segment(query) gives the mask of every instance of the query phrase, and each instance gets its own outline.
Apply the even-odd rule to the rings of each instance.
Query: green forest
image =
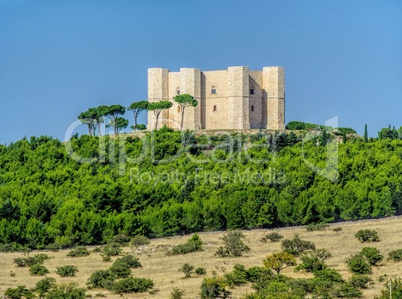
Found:
[[[117,234],[158,237],[202,231],[222,230],[239,228],[252,229],[381,217],[400,214],[402,210],[402,143],[395,129],[383,129],[379,139],[342,136],[344,142],[337,143],[337,179],[330,180],[312,169],[309,164],[324,168],[327,162],[328,145],[334,136],[324,130],[304,143],[306,132],[242,134],[198,134],[176,131],[164,127],[158,130],[130,135],[102,136],[74,135],[68,143],[46,136],[25,138],[8,145],[0,145],[0,250],[9,251],[25,248],[40,249],[53,247],[66,248],[80,244],[85,245],[105,244]]]

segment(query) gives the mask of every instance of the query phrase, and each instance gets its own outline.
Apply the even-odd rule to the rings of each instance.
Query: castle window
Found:
[[[176,92],[177,95],[180,95],[180,89],[181,88],[177,87]]]
[[[254,112],[254,105],[251,105],[251,112]]]
[[[217,106],[215,104],[213,107],[213,112],[216,112],[217,110]]]
[[[216,91],[216,87],[214,86],[212,86],[211,90],[211,94],[216,94],[217,92]]]
[[[251,87],[250,90],[250,95],[253,95],[254,93],[254,87]]]
[[[178,106],[177,108],[177,112],[181,112],[181,106]]]

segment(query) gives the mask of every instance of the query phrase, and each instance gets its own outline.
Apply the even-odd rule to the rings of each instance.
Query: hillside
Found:
[[[75,136],[66,144],[48,137],[24,139],[6,146],[0,146],[0,250],[7,251],[24,248],[42,249],[48,246],[64,248],[79,244],[88,245],[103,244],[117,234],[131,236],[142,234],[151,237],[160,237],[194,232],[246,228],[270,228],[303,224],[384,217],[401,214],[402,208],[402,141],[385,139],[368,142],[358,139],[350,139],[344,144],[337,145],[336,159],[327,159],[330,135],[318,135],[305,142],[294,133],[284,134],[223,134],[194,136],[189,132],[182,133],[163,128],[157,132],[145,135],[141,138],[121,136],[117,138],[103,137]],[[334,175],[332,179],[313,167],[326,168],[328,173]]]
[[[234,264],[242,264],[247,267],[256,266],[262,266],[262,261],[267,255],[280,251],[280,243],[264,243],[259,241],[269,230],[256,230],[244,231],[246,238],[245,242],[251,247],[251,251],[242,257],[221,258],[213,255],[221,243],[222,232],[199,233],[204,243],[204,251],[175,256],[166,256],[167,249],[174,245],[184,243],[190,236],[178,236],[169,238],[153,239],[146,249],[138,250],[135,254],[140,260],[142,267],[133,270],[133,276],[151,278],[159,292],[152,295],[147,293],[125,294],[123,298],[168,298],[174,286],[185,290],[185,298],[197,298],[200,291],[200,286],[204,276],[194,275],[190,278],[183,280],[183,273],[177,270],[185,263],[189,263],[197,267],[205,267],[207,271],[206,277],[212,276],[212,271],[216,271],[217,275],[223,275],[231,271]],[[327,261],[328,266],[339,271],[346,280],[352,275],[346,268],[345,261],[350,255],[356,253],[365,246],[375,246],[386,258],[391,250],[402,249],[402,240],[399,236],[402,228],[402,218],[387,218],[387,219],[334,224],[325,230],[309,232],[304,227],[274,229],[286,238],[292,238],[295,233],[299,233],[301,238],[314,242],[318,248],[328,249],[334,256]],[[56,278],[57,283],[75,282],[80,286],[84,286],[90,274],[97,270],[109,268],[112,263],[103,262],[99,253],[92,253],[87,257],[72,258],[66,256],[68,250],[61,250],[57,252],[45,252],[53,258],[43,263],[51,272],[46,276]],[[42,278],[28,275],[28,268],[17,268],[13,262],[14,258],[21,257],[23,253],[0,253],[0,295],[9,287],[20,285],[31,287]],[[363,290],[364,298],[372,298],[380,293],[383,283],[378,281],[380,276],[387,274],[387,279],[400,275],[401,262],[383,261],[379,267],[373,267],[373,274],[369,276],[374,280],[374,284],[367,289]],[[361,243],[354,238],[354,234],[361,229],[373,229],[377,231],[381,242],[369,243]],[[76,277],[62,278],[55,273],[56,267],[68,264],[75,265],[79,268]],[[234,298],[239,298],[253,291],[250,283],[244,286],[231,288]],[[308,273],[294,272],[294,266],[284,270],[283,274],[296,278],[308,278],[313,276]],[[108,298],[120,298],[122,297],[103,290],[89,290],[88,294],[95,295],[102,292]],[[335,232],[331,229],[341,227],[341,231]],[[15,277],[10,277],[10,271],[16,273]],[[131,252],[131,248],[125,247],[125,252]],[[30,252],[32,256],[39,252]]]

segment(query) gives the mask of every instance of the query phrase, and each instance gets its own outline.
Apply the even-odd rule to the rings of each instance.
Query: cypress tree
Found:
[[[364,133],[364,142],[368,142],[368,135],[367,124],[365,124]]]

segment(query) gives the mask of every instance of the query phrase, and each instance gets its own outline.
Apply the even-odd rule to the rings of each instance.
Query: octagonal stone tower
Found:
[[[154,68],[148,69],[148,100],[152,102],[164,100],[172,101],[173,106],[169,109],[162,112],[158,122],[158,128],[164,125],[177,129],[179,128],[181,114],[180,108],[172,99],[179,94],[190,94],[198,100],[198,106],[186,108],[184,119],[184,129],[196,130],[205,129],[209,130],[234,129],[240,130],[253,129],[285,130],[285,92],[284,67],[264,67],[262,71],[254,71],[244,66],[234,66],[224,70],[204,71],[194,68],[181,68],[178,73],[161,68]],[[148,129],[153,129],[156,121],[153,112],[148,111]]]

